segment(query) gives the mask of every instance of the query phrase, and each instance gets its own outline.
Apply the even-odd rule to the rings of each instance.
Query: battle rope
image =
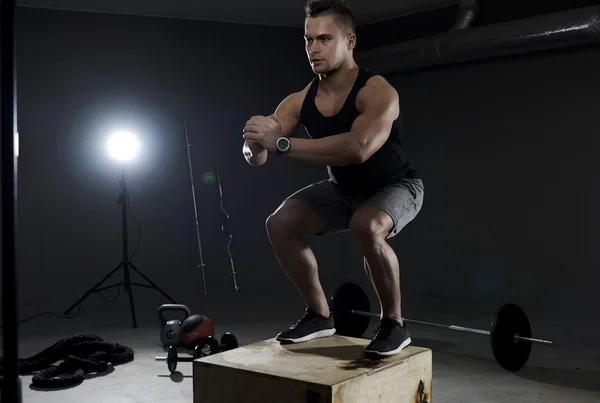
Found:
[[[227,248],[227,253],[229,257],[230,264],[232,277],[233,277],[234,291],[239,291],[239,288],[237,284],[236,273],[234,265],[233,259],[230,248],[231,247],[232,239],[233,238],[231,233],[227,228],[226,230],[226,225],[230,218],[229,214],[224,207],[222,186],[219,169],[218,165],[215,166],[216,171],[218,186],[219,186],[220,204],[221,209],[225,216],[222,221],[221,229],[224,234],[228,236]]]
[[[94,334],[81,334],[73,337],[61,340],[37,354],[28,358],[18,360],[19,375],[28,375],[33,374],[32,383],[35,387],[46,388],[62,388],[77,385],[83,381],[88,373],[104,373],[109,367],[133,361],[134,353],[132,348],[117,343],[112,345]],[[0,375],[3,375],[3,358],[0,356]],[[57,361],[62,361],[59,365],[54,365]]]

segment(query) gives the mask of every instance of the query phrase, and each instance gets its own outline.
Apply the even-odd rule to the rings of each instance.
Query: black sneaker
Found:
[[[395,320],[390,318],[382,318],[379,325],[374,331],[376,335],[368,346],[365,347],[365,352],[367,355],[382,356],[391,356],[400,352],[411,343],[411,339],[407,330]]]
[[[324,317],[313,310],[307,307],[304,316],[297,322],[288,329],[283,331],[277,335],[276,339],[279,341],[291,343],[296,343],[303,342],[318,338],[331,336],[336,333],[333,320],[333,315],[330,314],[329,318]]]

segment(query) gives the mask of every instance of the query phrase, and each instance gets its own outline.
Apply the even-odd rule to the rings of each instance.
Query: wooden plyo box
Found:
[[[432,363],[432,351],[425,348],[409,346],[399,354],[376,361],[365,357],[363,349],[371,340],[336,335],[297,344],[282,344],[274,339],[270,339],[198,359],[193,362],[193,403],[300,403],[374,403],[378,402],[411,403],[431,403]]]

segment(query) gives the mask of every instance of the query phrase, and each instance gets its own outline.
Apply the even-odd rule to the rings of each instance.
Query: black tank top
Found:
[[[329,177],[339,190],[348,195],[371,193],[381,187],[404,178],[418,178],[417,172],[405,158],[402,147],[401,134],[401,123],[399,117],[393,124],[389,137],[382,147],[367,160],[361,164],[354,164],[343,166],[327,166]],[[301,122],[310,138],[321,138],[351,131],[353,122],[360,115],[355,105],[358,92],[375,73],[361,67],[356,80],[341,110],[335,115],[328,117],[324,116],[316,107],[315,100],[319,83],[318,77],[313,80],[304,100],[301,110]]]

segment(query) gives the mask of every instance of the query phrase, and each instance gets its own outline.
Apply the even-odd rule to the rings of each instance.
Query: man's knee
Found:
[[[393,227],[393,221],[387,213],[380,209],[369,205],[365,205],[358,209],[353,216],[350,222],[349,227],[350,232],[363,244],[372,244],[384,241],[392,229]]]
[[[289,199],[282,203],[280,207],[267,218],[266,223],[266,227],[269,237],[273,237],[309,233],[317,233],[321,231],[323,226],[321,220],[313,210],[303,201],[293,199]]]
[[[265,223],[268,236],[272,239],[274,237],[282,236],[285,232],[289,232],[291,227],[289,215],[286,215],[286,212],[284,210],[283,212],[278,210],[273,213],[267,218]]]

